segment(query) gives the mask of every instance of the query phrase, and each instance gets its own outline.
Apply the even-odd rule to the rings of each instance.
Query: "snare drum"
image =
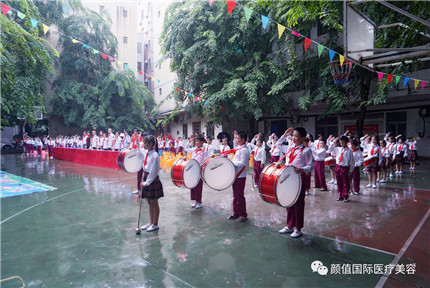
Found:
[[[186,188],[191,189],[195,188],[198,184],[201,178],[200,173],[200,166],[197,160],[191,159],[178,158],[174,163],[171,168],[171,178],[174,185],[181,188]]]
[[[281,165],[277,168],[275,164],[271,164],[264,168],[260,176],[259,183],[259,194],[263,201],[283,207],[287,208],[293,206],[296,202],[300,194],[302,183],[300,174],[296,174],[292,166]]]
[[[143,159],[139,158],[137,154],[137,150],[135,149],[132,150],[128,149],[124,149],[118,154],[117,161],[117,166],[123,171],[129,173],[136,173],[140,171],[143,167]]]
[[[330,156],[330,157],[325,158],[325,159],[324,163],[326,167],[330,166],[335,165],[335,160],[334,158]]]
[[[201,168],[201,173],[202,177],[207,185],[211,188],[215,190],[223,190],[227,188],[233,184],[236,178],[235,167],[233,163],[230,159],[223,156],[216,156],[214,157],[208,157],[204,162]]]
[[[376,158],[375,158],[371,156],[364,158],[364,163],[363,161],[364,167],[365,167],[373,165],[375,162]]]

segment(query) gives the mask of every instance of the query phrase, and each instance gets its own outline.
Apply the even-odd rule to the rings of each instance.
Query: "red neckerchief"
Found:
[[[297,154],[295,156],[294,154],[298,147],[293,147],[295,148],[290,149],[289,156],[289,160],[288,164],[291,164],[298,155],[302,153],[305,147],[304,144],[303,146]]]
[[[222,153],[226,152],[225,151],[225,145],[223,145]]]
[[[381,152],[382,156],[383,156],[388,148],[389,147],[385,147],[383,151]]]
[[[358,147],[357,149],[353,149],[352,152],[355,152],[359,150]]]
[[[374,154],[374,148],[377,146],[373,146],[370,154],[372,156],[378,153],[380,149],[379,145],[378,148],[376,152]]]
[[[340,156],[339,159],[339,165],[340,165],[343,159],[343,155],[344,153],[347,149],[343,147],[342,146],[342,151]]]
[[[414,148],[414,144],[412,143],[410,147],[410,150],[413,150]]]
[[[276,145],[272,148],[271,153],[271,154],[274,153],[274,149],[275,150],[277,146]]]
[[[400,144],[398,152],[401,152],[403,149],[403,144]]]
[[[147,159],[149,152],[149,150],[145,157],[144,162],[144,167],[145,167],[147,163]]]

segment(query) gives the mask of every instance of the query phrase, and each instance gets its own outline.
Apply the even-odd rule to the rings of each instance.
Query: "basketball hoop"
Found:
[[[350,80],[350,76],[352,69],[352,62],[348,60],[345,59],[341,66],[340,64],[340,60],[336,60],[329,63],[334,82],[336,84],[344,84],[349,82]]]

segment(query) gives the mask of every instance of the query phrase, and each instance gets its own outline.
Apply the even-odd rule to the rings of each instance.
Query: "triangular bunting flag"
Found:
[[[320,57],[325,47],[323,45],[319,44],[318,45],[318,56]]]
[[[261,14],[262,26],[263,24],[263,29],[266,29],[268,23],[270,19],[269,17],[262,15]]]
[[[214,0],[209,0],[209,5],[211,6],[212,5]]]
[[[107,55],[103,53],[102,52],[102,57],[103,59],[107,59]]]
[[[121,67],[122,63],[121,61],[117,61],[118,65],[120,65]]]
[[[415,79],[414,82],[414,88],[417,89],[418,85],[420,81],[420,80]]]
[[[159,84],[161,82],[158,78],[157,81]]]
[[[305,36],[304,46],[305,52],[306,52],[310,45],[312,41],[312,40],[306,37]]]
[[[23,19],[27,16],[25,14],[19,11],[17,11],[17,16],[21,19]]]
[[[382,72],[377,72],[379,81],[380,83],[382,79],[384,75],[384,73]]]
[[[231,0],[227,0],[228,14],[228,15],[232,15],[231,14],[237,4],[235,1]]]
[[[138,71],[141,76],[143,72],[142,71]]]
[[[72,39],[72,43],[78,43],[79,41],[75,39]]]
[[[124,68],[129,68],[129,65],[128,64],[124,64]]]
[[[244,10],[247,23],[249,21],[251,16],[253,12],[253,10],[245,6],[244,5]]]
[[[44,34],[48,33],[47,32],[50,28],[50,27],[44,24],[43,25]]]
[[[286,27],[278,23],[278,35],[280,39],[283,33],[286,28]]]
[[[409,78],[405,77],[404,80],[404,84],[403,82],[404,88],[406,86],[409,80]]]
[[[300,34],[299,33],[295,31],[291,31],[292,34],[298,37],[300,37]]]
[[[98,50],[94,49],[93,50],[93,54],[98,54],[100,52]]]
[[[12,8],[8,6],[2,3],[1,2],[1,6],[3,15],[6,15],[9,11],[9,10]]]
[[[393,76],[392,74],[387,74],[388,85],[389,84],[390,84],[391,81]]]
[[[179,91],[179,88],[176,88],[176,91]]]
[[[116,58],[114,58],[110,56],[109,55],[109,60],[112,61],[116,60],[114,59]]]
[[[155,78],[153,77],[150,79],[153,81],[155,81]]]
[[[89,48],[90,47],[86,44],[83,44],[84,49],[85,48]]]
[[[33,28],[37,25],[39,21],[35,19],[31,18],[31,22],[32,28]]]
[[[422,91],[426,85],[427,81],[421,81]]]
[[[341,67],[343,64],[345,59],[343,55],[339,55],[340,65]]]
[[[397,85],[401,77],[402,76],[397,76],[396,74],[395,79],[396,85]]]
[[[329,49],[329,55],[330,61],[333,61],[333,59],[335,55],[336,54],[333,50]]]

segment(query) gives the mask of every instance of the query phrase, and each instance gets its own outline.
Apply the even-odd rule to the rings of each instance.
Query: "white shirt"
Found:
[[[355,164],[355,167],[359,167],[363,164],[364,158],[363,160],[363,155],[360,149],[356,148],[358,149],[356,151],[352,150]]]
[[[372,145],[371,148],[368,149],[368,157],[376,158],[379,166],[380,164],[381,166],[383,158],[382,157],[382,150],[380,146],[378,145]]]
[[[214,155],[214,147],[210,144],[204,143],[204,147],[203,145],[204,149],[205,157],[206,158],[212,155],[213,153]]]
[[[404,153],[403,157],[407,157],[407,145],[403,143],[397,143],[394,148],[393,159],[395,159],[396,155],[399,155],[402,150]]]
[[[327,158],[326,148],[320,148],[318,149],[314,149],[313,152],[313,156],[315,161],[325,161],[326,156]]]
[[[329,150],[333,156],[334,155],[336,159],[336,164],[340,166],[346,167],[350,166],[349,167],[350,172],[352,172],[355,166],[355,163],[353,155],[352,150],[347,147],[346,148],[340,147],[334,147],[334,144],[332,144],[329,149]],[[342,154],[342,161],[340,161],[340,157]]]
[[[250,154],[248,149],[247,148],[246,144],[237,147],[236,149],[238,149],[235,154],[232,160],[232,161],[235,166],[235,170],[237,178],[246,178],[247,172],[248,172],[249,160]],[[242,171],[238,176],[238,174],[242,169]]]
[[[221,153],[226,151],[230,150],[230,147],[227,145],[219,145],[218,150],[220,150]]]
[[[195,147],[193,148],[189,148],[185,149],[186,152],[192,154],[192,158],[196,160],[199,164],[201,166],[202,166],[205,159],[205,154],[204,147],[199,148]]]
[[[285,157],[286,163],[287,165],[292,166],[303,169],[304,172],[310,172],[313,167],[313,161],[312,152],[310,148],[308,147],[304,147],[304,146],[303,142],[301,145],[297,146],[288,146],[291,148],[286,152],[287,156]],[[291,154],[293,158],[294,158],[290,164],[290,158]],[[281,136],[281,138],[279,139],[281,139],[285,136]]]
[[[113,143],[113,149],[118,149],[119,151],[121,144],[121,137],[119,136],[117,137],[116,137]]]
[[[388,146],[384,147],[381,147],[381,152],[382,158],[387,158],[391,157],[391,154],[389,150]]]
[[[103,149],[108,149],[110,147],[109,144],[109,137],[105,137],[107,138],[103,138]]]
[[[250,144],[254,152],[254,161],[259,161],[264,165],[266,161],[266,152],[263,146],[259,147],[251,143]]]
[[[408,140],[405,142],[409,147],[409,150],[413,150],[415,151],[417,150],[416,143],[417,145],[417,141],[413,140],[415,141],[412,142]]]
[[[139,158],[143,160],[143,171],[149,173],[149,174],[146,180],[142,185],[147,186],[151,185],[158,175],[158,174],[161,169],[159,154],[153,149],[152,150],[148,152],[148,151],[140,148],[139,144],[137,149]],[[146,166],[145,163],[145,157],[146,159]]]
[[[394,150],[396,145],[396,143],[392,142],[394,143],[390,143],[386,146],[388,147],[388,151],[390,154],[390,156],[394,154]]]
[[[107,148],[113,148],[113,143],[116,137],[113,133],[109,134],[108,135]]]
[[[267,145],[271,148],[270,150],[270,154],[273,156],[280,156],[281,152],[281,150],[278,144],[277,146],[277,143],[273,144],[273,140],[272,139],[268,139],[270,140],[267,143]]]
[[[289,136],[286,138],[282,135],[278,140],[275,145],[279,147],[281,153],[279,153],[283,155],[285,154],[291,149],[289,148],[295,145],[289,145],[291,144],[286,145],[282,144],[287,140],[287,143],[290,143],[289,138],[290,140],[290,136]]]
[[[96,134],[94,137],[93,135],[91,146],[92,148],[96,148],[98,143],[99,138]]]

